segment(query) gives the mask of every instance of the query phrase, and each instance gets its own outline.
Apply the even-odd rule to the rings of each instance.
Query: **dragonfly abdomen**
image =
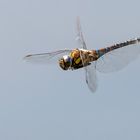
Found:
[[[129,45],[131,45],[135,44],[140,43],[140,38],[134,38],[136,39],[127,40],[127,41],[115,44],[109,47],[98,49],[100,50],[96,50],[96,55],[97,53],[98,58],[102,56],[107,53],[112,51],[118,49],[125,47]]]

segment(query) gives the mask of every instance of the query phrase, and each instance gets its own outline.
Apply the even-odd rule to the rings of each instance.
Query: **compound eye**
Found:
[[[72,58],[70,56],[66,55],[67,56],[63,56],[63,57],[65,64],[66,65],[70,67],[72,64]]]
[[[64,55],[63,58],[65,62],[69,61],[71,57],[67,55]]]
[[[64,70],[68,70],[71,66],[72,64],[72,60],[70,56],[66,55],[67,56],[63,56],[59,61],[59,63],[60,67]]]

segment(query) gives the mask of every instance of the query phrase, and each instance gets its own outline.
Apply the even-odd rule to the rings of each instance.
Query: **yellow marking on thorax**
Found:
[[[76,64],[79,64],[81,60],[80,56],[79,59],[78,57],[75,61]]]
[[[74,59],[74,63],[77,64],[79,64],[81,61],[80,54],[79,50],[74,50],[74,51],[70,53],[70,56]]]

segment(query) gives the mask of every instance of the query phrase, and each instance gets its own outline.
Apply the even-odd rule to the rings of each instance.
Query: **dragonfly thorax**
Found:
[[[89,51],[80,49],[76,49],[72,51],[71,52],[69,55],[65,55],[59,60],[59,64],[62,69],[65,70],[72,69],[70,70],[75,70],[86,66],[90,64],[91,61],[94,61],[90,58]]]

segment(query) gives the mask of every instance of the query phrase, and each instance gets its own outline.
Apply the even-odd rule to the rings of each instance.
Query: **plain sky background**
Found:
[[[75,40],[76,34],[76,17],[80,15],[83,32],[89,49],[95,49],[108,46],[129,39],[140,36],[140,0],[108,0],[104,1],[98,0],[0,0],[0,140],[133,140],[140,140],[140,134],[140,59],[138,59],[120,72],[107,74],[98,73],[98,91],[93,95],[89,90],[85,82],[85,76],[83,70],[64,72],[56,65],[33,65],[23,61],[23,57],[30,53],[34,53],[47,52],[67,48],[78,48],[77,44]]]

